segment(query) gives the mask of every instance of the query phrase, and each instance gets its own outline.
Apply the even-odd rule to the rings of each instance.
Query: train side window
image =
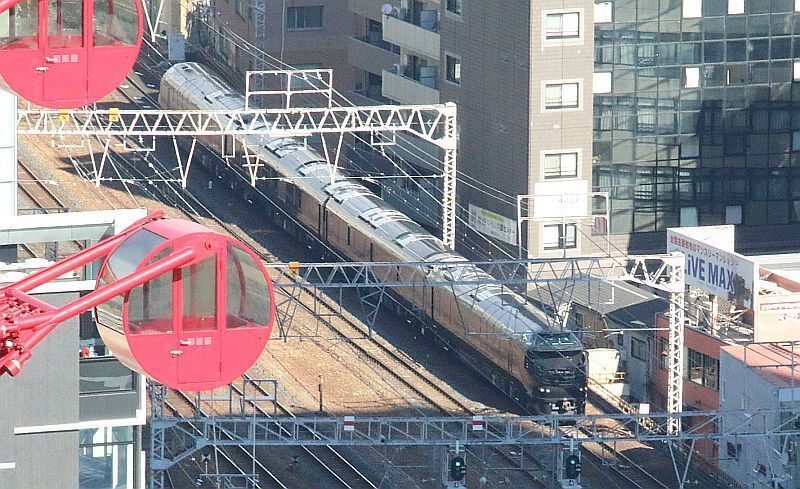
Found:
[[[349,225],[347,228],[347,245],[350,246],[351,246],[351,228]]]

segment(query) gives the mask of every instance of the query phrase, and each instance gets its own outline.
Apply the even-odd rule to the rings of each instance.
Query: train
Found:
[[[208,149],[219,154],[244,144],[265,163],[266,178],[257,182],[257,192],[242,175],[241,164],[220,164],[217,158],[201,158],[200,162],[244,199],[264,209],[265,215],[298,239],[323,243],[350,260],[364,262],[424,262],[432,264],[428,270],[408,279],[442,282],[464,279],[479,281],[481,277],[491,278],[487,273],[450,249],[423,227],[389,205],[376,193],[332,166],[314,149],[299,139],[256,135],[199,137]],[[391,294],[403,310],[422,312],[414,322],[424,332],[432,332],[438,341],[506,394],[533,412],[541,414],[584,414],[587,393],[586,358],[583,343],[574,333],[551,325],[546,313],[506,287],[495,284],[455,284],[451,286],[394,287]],[[159,104],[163,109],[232,111],[245,110],[245,98],[210,68],[198,63],[173,64],[163,75],[160,83]]]

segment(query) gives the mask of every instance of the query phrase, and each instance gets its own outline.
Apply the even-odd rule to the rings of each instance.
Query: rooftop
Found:
[[[568,289],[564,295],[564,299],[570,299],[574,302],[602,314],[622,326],[631,327],[653,327],[655,314],[667,312],[668,303],[666,299],[644,289],[623,281],[609,281],[598,278],[594,280],[575,281],[571,296]],[[562,284],[552,284],[550,288],[566,287]],[[561,297],[560,292],[554,295],[556,299]]]
[[[735,345],[725,346],[720,349],[725,352],[757,373],[769,383],[779,388],[789,388],[800,385],[800,351],[794,352],[776,344],[768,344]]]

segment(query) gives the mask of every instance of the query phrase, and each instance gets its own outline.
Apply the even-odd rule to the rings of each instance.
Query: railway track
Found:
[[[18,159],[17,163],[18,181],[18,188],[24,196],[34,207],[19,209],[19,214],[31,214],[42,213],[47,214],[68,212],[69,208],[32,170],[26,163]],[[47,256],[44,245],[36,245],[20,244],[21,248],[32,257]],[[73,254],[83,249],[85,244],[74,240],[67,243],[68,248],[61,253],[68,255]],[[59,251],[57,243],[54,253],[58,257]]]
[[[38,208],[26,209],[20,209],[21,213],[31,212],[54,213],[67,212],[69,209],[28,166],[23,161],[18,159],[17,163],[18,179],[19,183],[18,187],[25,197],[30,200],[33,204],[38,206]]]

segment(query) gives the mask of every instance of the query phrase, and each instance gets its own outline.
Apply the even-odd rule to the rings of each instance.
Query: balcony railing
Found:
[[[394,54],[400,54],[400,47],[388,42],[381,38],[374,35],[369,35],[367,36],[358,36],[353,38],[364,43],[390,52]]]
[[[438,60],[440,56],[440,36],[438,32],[438,20],[427,22],[423,21],[418,25],[406,20],[402,12],[396,16],[383,16],[383,38],[389,42],[406,48],[421,54],[434,60]]]
[[[439,103],[439,92],[437,88],[438,84],[435,76],[431,77],[421,77],[418,81],[409,75],[411,74],[407,67],[400,66],[396,66],[391,69],[383,71],[383,83],[382,92],[384,96],[400,103],[413,104],[434,104]]]

